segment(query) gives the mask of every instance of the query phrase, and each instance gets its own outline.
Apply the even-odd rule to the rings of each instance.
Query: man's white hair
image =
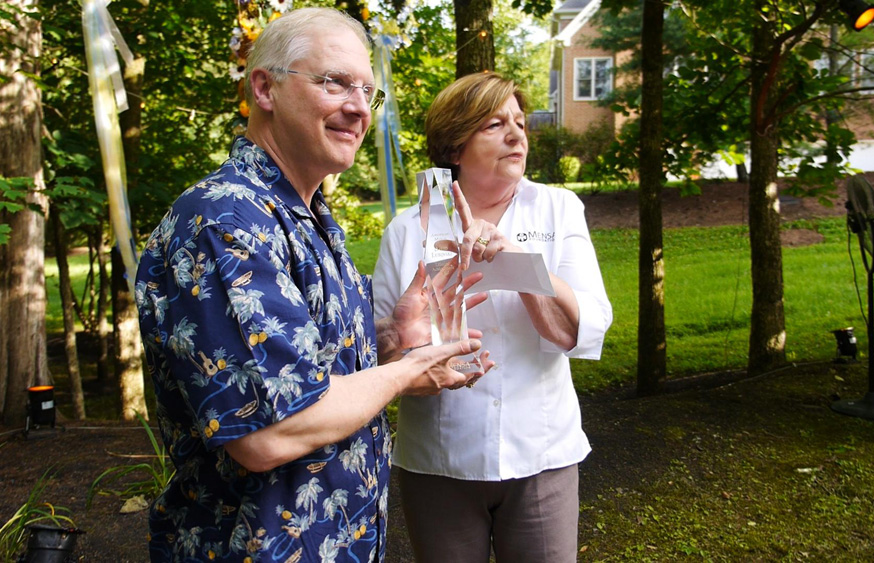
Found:
[[[250,78],[251,72],[255,69],[289,68],[296,62],[309,56],[313,35],[319,32],[330,33],[336,30],[338,26],[344,26],[354,32],[366,48],[370,49],[370,40],[362,24],[345,13],[332,8],[320,7],[310,7],[293,10],[271,22],[265,27],[253,45],[247,58],[247,65],[244,84],[247,103],[251,106],[254,102]],[[288,77],[285,73],[274,73],[274,78],[278,83]]]

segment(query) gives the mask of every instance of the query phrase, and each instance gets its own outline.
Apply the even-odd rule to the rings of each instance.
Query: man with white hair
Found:
[[[297,9],[267,25],[248,58],[246,90],[251,112],[247,134],[235,140],[228,160],[217,170],[182,193],[148,240],[137,276],[136,290],[148,366],[154,378],[161,432],[177,472],[150,510],[150,554],[153,561],[381,561],[384,555],[391,441],[384,406],[400,394],[432,394],[461,386],[482,373],[461,374],[449,367],[449,359],[479,349],[476,339],[439,346],[424,346],[430,337],[422,266],[400,304],[387,319],[373,320],[370,279],[359,274],[346,250],[344,233],[332,217],[319,188],[325,176],[349,169],[384,93],[374,87],[366,34],[360,23],[330,8]]]

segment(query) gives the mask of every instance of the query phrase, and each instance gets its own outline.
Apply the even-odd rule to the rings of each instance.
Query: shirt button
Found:
[[[500,400],[496,399],[493,401],[493,405],[496,407],[500,406]]]

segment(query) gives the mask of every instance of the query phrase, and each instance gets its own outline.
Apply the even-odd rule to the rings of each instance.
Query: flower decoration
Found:
[[[239,59],[235,62],[231,62],[230,65],[230,71],[229,71],[231,79],[237,81],[241,80],[245,77],[246,63],[245,59]]]
[[[228,68],[229,77],[237,83],[239,102],[238,111],[239,117],[245,120],[249,114],[249,108],[244,98],[244,85],[247,57],[252,45],[267,24],[291,9],[293,5],[293,0],[235,0],[238,12],[236,20],[236,25],[232,30],[228,45],[232,55],[232,59]]]
[[[269,4],[274,11],[280,14],[284,13],[290,9],[292,5],[292,2],[287,0],[270,0]]]

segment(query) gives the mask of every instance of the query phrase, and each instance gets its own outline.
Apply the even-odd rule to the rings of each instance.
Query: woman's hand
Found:
[[[474,218],[464,195],[457,181],[454,181],[452,185],[456,208],[460,217],[464,233],[459,253],[460,262],[462,271],[468,269],[471,259],[476,262],[486,261],[491,262],[500,251],[521,252],[520,248],[512,244],[498,229],[495,225],[484,220]]]

